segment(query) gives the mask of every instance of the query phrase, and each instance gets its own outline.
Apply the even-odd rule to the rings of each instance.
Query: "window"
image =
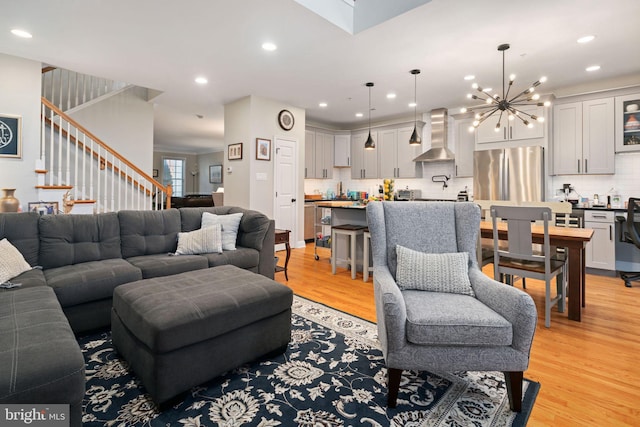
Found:
[[[163,160],[163,184],[166,185],[171,184],[173,192],[172,195],[176,197],[181,197],[184,195],[185,169],[186,159],[174,158],[165,158]]]

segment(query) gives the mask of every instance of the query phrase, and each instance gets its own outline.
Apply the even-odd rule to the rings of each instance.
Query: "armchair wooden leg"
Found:
[[[522,370],[518,372],[504,372],[507,390],[508,397],[510,402],[510,407],[512,411],[517,412],[521,412],[522,400],[522,394],[523,374]]]
[[[388,400],[387,404],[389,408],[395,408],[396,406],[399,389],[402,373],[402,369],[391,368],[387,368],[388,374]]]

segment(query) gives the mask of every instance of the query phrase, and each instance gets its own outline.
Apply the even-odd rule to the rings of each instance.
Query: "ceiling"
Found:
[[[464,75],[473,74],[480,86],[501,88],[502,58],[496,47],[505,42],[512,46],[506,53],[506,74],[516,73],[515,89],[522,90],[543,75],[549,80],[537,90],[558,96],[589,91],[640,84],[640,20],[640,0],[540,0],[533,2],[506,0],[433,0],[353,36],[292,0],[186,0],[181,2],[150,0],[33,0],[3,2],[0,18],[0,52],[161,91],[155,100],[154,147],[184,152],[209,152],[221,149],[224,136],[224,105],[248,95],[274,99],[306,110],[307,121],[342,129],[367,127],[368,90],[363,83],[372,82],[372,122],[414,116],[407,104],[414,99],[414,81],[410,69],[422,69],[417,81],[418,113],[441,107],[453,109],[465,105],[471,83],[463,80]],[[9,31],[17,27],[33,33],[32,39],[16,38]],[[577,44],[577,38],[591,33],[597,37],[589,44]],[[269,40],[279,47],[275,52],[264,51],[260,45]],[[193,83],[196,76],[206,76],[208,84],[201,86]],[[585,67],[600,64],[601,71],[586,73]],[[396,93],[396,99],[385,98],[390,91]],[[363,118],[356,118],[355,112],[365,113]],[[326,101],[327,108],[317,106]]]

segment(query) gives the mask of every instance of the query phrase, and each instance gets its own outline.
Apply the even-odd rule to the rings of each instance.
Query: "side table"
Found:
[[[286,257],[285,262],[283,267],[276,265],[275,268],[275,272],[279,272],[284,271],[285,277],[288,282],[288,277],[287,268],[290,257],[291,250],[290,247],[289,238],[290,234],[290,230],[275,229],[275,244],[285,244],[286,252]]]

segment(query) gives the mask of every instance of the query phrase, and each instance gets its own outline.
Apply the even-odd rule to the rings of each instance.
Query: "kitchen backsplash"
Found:
[[[640,153],[626,153],[615,155],[615,175],[563,175],[546,177],[551,184],[545,187],[555,189],[562,188],[563,183],[570,183],[581,197],[593,198],[594,193],[604,196],[614,187],[625,200],[633,196],[640,197]],[[443,199],[456,199],[458,193],[467,187],[471,196],[473,195],[473,181],[472,177],[464,178],[454,178],[453,173],[453,163],[432,163],[423,165],[423,178],[413,179],[395,179],[395,190],[408,188],[421,190],[422,198]],[[341,182],[344,193],[348,190],[353,191],[377,192],[377,188],[382,183],[383,179],[359,180],[352,180],[350,168],[333,168],[334,179],[329,180],[311,179],[304,180],[304,194],[325,193],[330,189],[337,193],[337,186]],[[433,183],[430,178],[436,175],[445,175],[451,177],[445,189],[441,183]],[[546,195],[547,200],[552,200],[556,193]]]

